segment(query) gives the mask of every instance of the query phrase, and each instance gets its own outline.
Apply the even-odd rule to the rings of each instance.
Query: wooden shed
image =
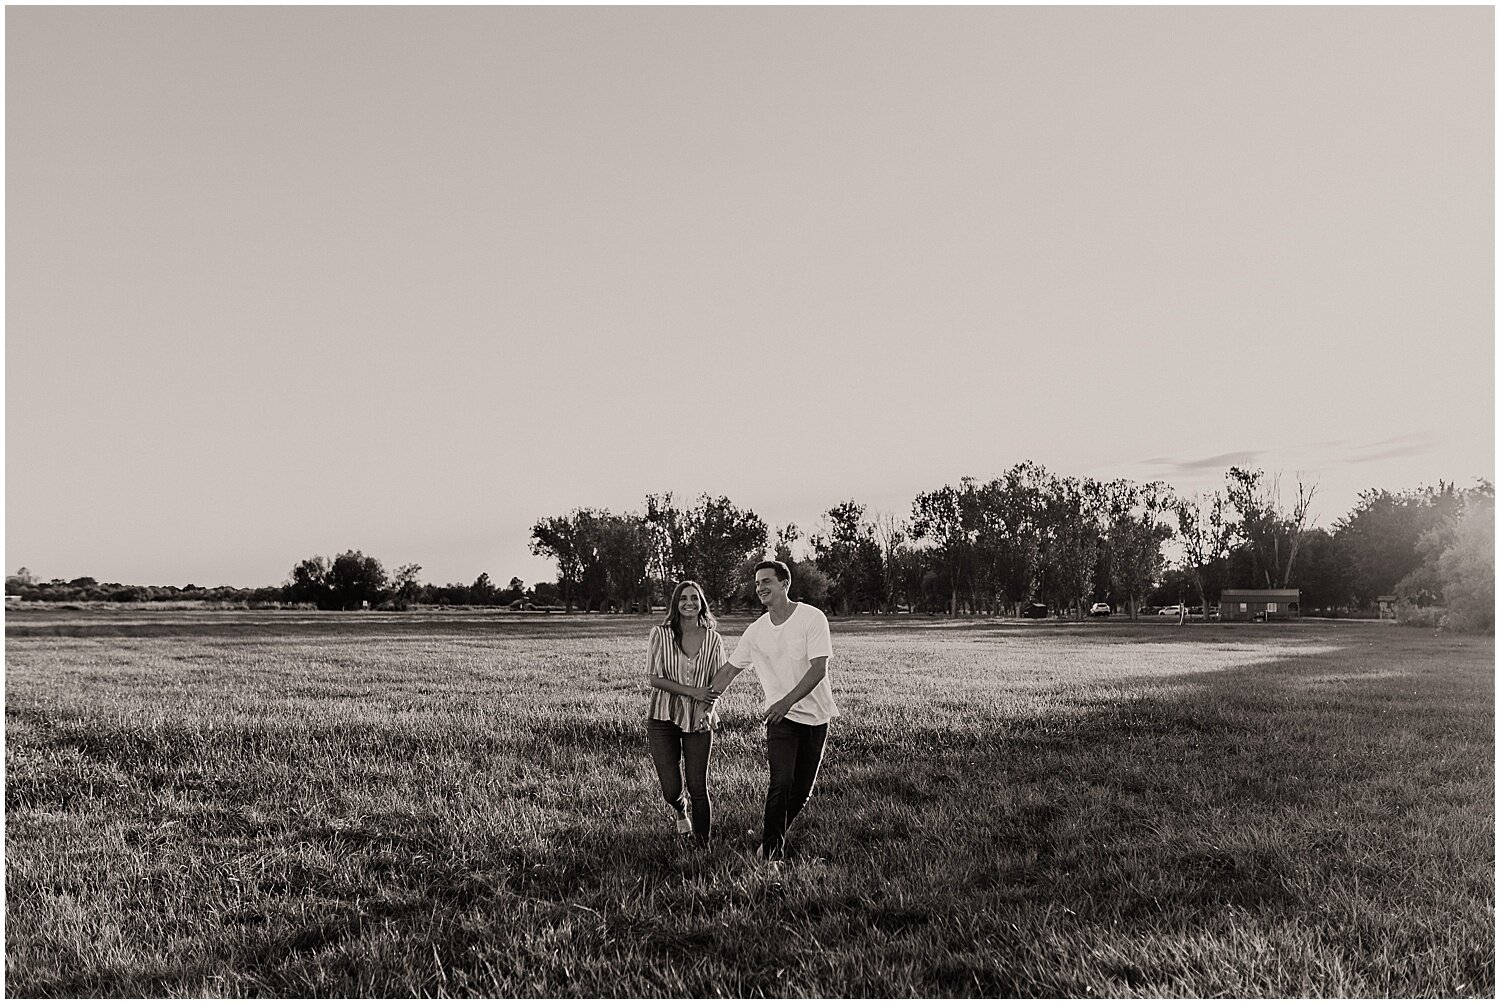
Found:
[[[1396,620],[1396,604],[1397,598],[1395,594],[1386,594],[1375,597],[1378,609],[1379,620]]]
[[[1222,591],[1219,606],[1221,621],[1279,620],[1294,619],[1300,617],[1300,589],[1226,589]]]

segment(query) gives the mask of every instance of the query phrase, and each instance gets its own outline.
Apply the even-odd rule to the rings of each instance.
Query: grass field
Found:
[[[833,724],[823,771],[780,882],[767,877],[747,857],[764,790],[763,733],[753,717],[759,689],[747,675],[725,697],[713,768],[717,847],[705,855],[672,833],[644,747],[646,619],[445,613],[339,615],[280,612],[8,611],[6,619],[6,989],[9,996],[1453,996],[1494,996],[1494,639],[1446,637],[1374,623],[1140,625],[835,619],[832,676],[844,717]],[[731,644],[746,622],[731,618],[722,628]]]

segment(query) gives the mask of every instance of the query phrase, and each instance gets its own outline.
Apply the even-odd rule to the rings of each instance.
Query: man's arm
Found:
[[[710,683],[710,688],[721,696],[737,676],[751,665],[753,660],[750,638],[754,624],[741,637],[734,649],[715,672]],[[736,665],[736,658],[745,665]]]
[[[819,656],[810,660],[809,669],[791,692],[768,708],[764,718],[767,723],[774,723],[783,719],[795,704],[813,691],[826,676],[828,656]]]
[[[715,673],[710,684],[710,690],[721,696],[733,681],[746,667],[739,667],[730,662],[726,661]]]

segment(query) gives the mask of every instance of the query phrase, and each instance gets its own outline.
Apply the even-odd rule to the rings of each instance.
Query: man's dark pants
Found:
[[[770,773],[770,779],[765,808],[761,852],[767,858],[780,859],[784,853],[786,831],[807,803],[813,788],[822,758],[828,728],[828,724],[808,725],[784,719],[767,725],[767,751]]]

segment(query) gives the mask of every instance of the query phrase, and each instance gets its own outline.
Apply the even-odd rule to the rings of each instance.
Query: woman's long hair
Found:
[[[668,605],[667,616],[663,623],[671,629],[676,644],[680,649],[682,642],[682,619],[678,604],[679,599],[686,588],[691,587],[697,591],[700,601],[700,607],[697,623],[706,629],[716,628],[717,621],[710,611],[707,598],[701,586],[693,580],[683,580],[674,587]]]

